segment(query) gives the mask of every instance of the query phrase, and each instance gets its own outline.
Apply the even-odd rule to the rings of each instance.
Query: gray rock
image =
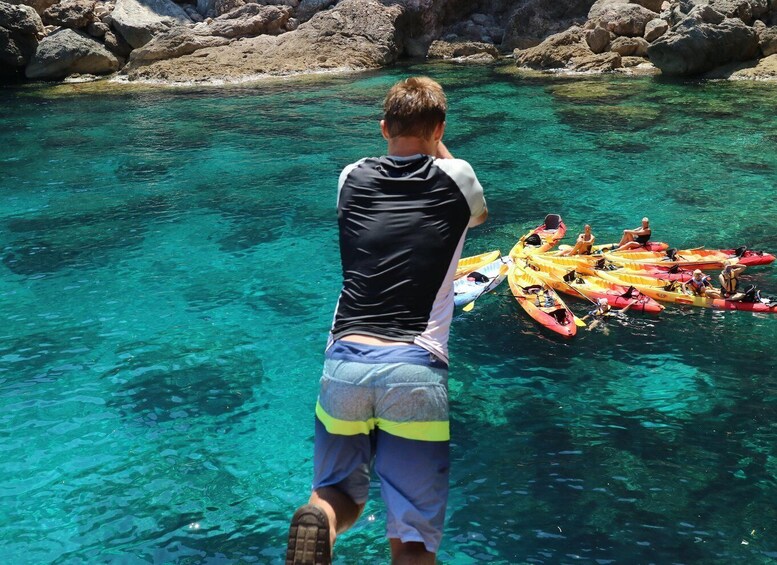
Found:
[[[77,29],[84,29],[97,18],[94,16],[95,0],[62,0],[62,1],[49,7],[43,14],[42,19],[44,24]]]
[[[549,37],[539,45],[525,49],[515,49],[514,54],[516,65],[540,70],[565,68],[574,57],[579,59],[595,55],[588,46],[584,37],[584,30],[576,25],[567,30]]]
[[[108,31],[103,38],[103,41],[106,48],[118,58],[121,59],[126,60],[132,51],[132,46],[125,41],[122,36],[111,31]]]
[[[309,20],[317,13],[335,4],[336,0],[301,0],[297,9],[296,17],[301,23]]]
[[[95,22],[92,22],[87,26],[86,30],[89,35],[93,37],[100,38],[104,37],[110,30],[108,26],[99,21]]]
[[[124,70],[128,71],[154,61],[170,59],[184,56],[205,48],[222,46],[229,43],[229,39],[222,37],[218,37],[199,32],[185,26],[176,26],[158,35],[143,46],[131,52],[128,63]]]
[[[35,54],[25,70],[26,77],[33,79],[58,79],[74,73],[100,75],[117,71],[119,67],[118,59],[98,42],[81,32],[65,28],[43,39],[39,45]]]
[[[246,0],[215,0],[214,10],[216,16],[221,16],[239,8],[246,4]]]
[[[754,18],[758,18],[769,12],[769,0],[709,0],[709,6],[727,17],[738,17],[748,24],[752,23]],[[698,5],[701,2],[695,0]]]
[[[286,31],[286,25],[291,15],[291,8],[283,6],[267,6],[255,4],[247,4],[229,13],[214,19],[211,23],[198,25],[196,29],[201,32],[207,29],[208,34],[227,38],[244,37],[251,37],[263,34],[276,35]]]
[[[198,13],[205,17],[215,15],[215,0],[197,0],[196,5],[196,9]]]
[[[663,74],[689,76],[701,74],[728,63],[753,59],[759,52],[758,41],[755,31],[737,18],[726,18],[720,24],[708,23],[697,18],[694,9],[692,13],[670,31],[648,46],[648,55],[652,63],[660,69]]]
[[[399,5],[385,5],[377,0],[341,0],[335,8],[318,13],[307,22],[300,24],[296,30],[278,35],[265,35],[233,41],[224,46],[204,49],[175,59],[157,61],[145,66],[133,69],[128,74],[130,79],[163,79],[172,81],[237,80],[260,74],[284,74],[303,71],[335,69],[368,69],[377,68],[396,62],[401,52],[401,38],[397,31],[397,24],[405,9]]]
[[[14,5],[26,5],[32,7],[40,17],[48,8],[60,0],[3,0],[7,3]],[[0,25],[2,25],[2,19],[0,19]]]
[[[643,57],[647,55],[647,50],[649,43],[644,38],[638,37],[618,37],[610,44],[610,50],[618,53],[622,56],[634,56]]]
[[[660,37],[668,31],[669,25],[664,19],[657,18],[650,21],[646,24],[644,36],[646,41],[651,42]]]
[[[589,18],[596,20],[603,24],[607,29],[620,36],[641,37],[644,35],[646,24],[650,21],[658,17],[657,13],[647,9],[637,4],[613,3],[605,6],[599,11],[593,9],[589,13]]]
[[[777,53],[777,27],[767,27],[762,21],[758,20],[754,23],[753,28],[757,36],[761,53],[763,57],[767,57],[776,53]]]
[[[468,41],[454,42],[450,42],[438,40],[432,43],[427,54],[427,58],[432,59],[449,59],[470,57],[485,54],[492,60],[499,58],[499,52],[493,44]]]
[[[585,33],[586,42],[593,53],[598,54],[607,51],[611,40],[609,30],[598,26],[592,29],[588,29]]]
[[[140,47],[149,41],[153,36],[166,30],[176,24],[193,23],[185,11],[179,6],[169,0],[117,0],[115,8],[112,14],[113,26],[134,49]]]
[[[193,22],[198,23],[204,21],[204,17],[197,11],[196,7],[191,4],[183,4],[182,7],[186,13],[191,19]]]
[[[700,5],[692,10],[689,15],[689,18],[695,18],[697,21],[715,25],[722,23],[726,16],[716,10],[708,5]]]
[[[33,56],[38,46],[38,42],[45,34],[45,28],[38,13],[31,6],[23,5],[13,5],[0,1],[0,73],[5,70],[18,69],[25,66]]]
[[[574,25],[581,25],[585,22],[586,16],[591,5],[591,0],[528,0],[512,11],[508,19],[502,39],[502,49],[524,48],[536,46],[551,35],[559,33]]]

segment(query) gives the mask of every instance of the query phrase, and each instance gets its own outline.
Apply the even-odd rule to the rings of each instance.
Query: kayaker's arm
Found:
[[[453,159],[453,156],[442,141],[441,139],[437,145],[437,150],[436,157],[442,159]],[[488,209],[484,208],[483,212],[476,217],[470,219],[468,225],[469,228],[483,224],[488,219]]]

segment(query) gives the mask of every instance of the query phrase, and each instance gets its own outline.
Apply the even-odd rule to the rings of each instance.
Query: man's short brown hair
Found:
[[[395,84],[389,91],[384,102],[384,119],[390,137],[409,136],[427,138],[431,136],[437,126],[445,121],[447,109],[447,102],[442,87],[435,81],[427,77],[410,77]]]

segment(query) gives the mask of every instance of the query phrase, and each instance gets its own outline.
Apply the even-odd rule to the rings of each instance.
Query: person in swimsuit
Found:
[[[737,293],[738,282],[738,278],[741,273],[746,267],[745,265],[737,264],[733,260],[729,260],[724,263],[723,269],[718,278],[721,285],[722,296],[728,300],[739,301],[744,297],[744,293]]]
[[[641,226],[632,230],[624,230],[622,238],[615,250],[615,251],[619,251],[638,248],[644,246],[650,239],[652,231],[649,225],[649,219],[645,217],[641,221]]]
[[[559,256],[584,255],[590,255],[596,237],[591,233],[591,229],[590,225],[586,224],[583,233],[579,234],[575,244],[572,248],[559,253]]]
[[[448,340],[454,305],[453,279],[468,229],[484,222],[488,215],[482,188],[469,162],[454,158],[442,142],[448,105],[441,85],[426,77],[413,77],[396,83],[386,95],[380,129],[388,144],[387,156],[362,159],[344,168],[338,182],[337,211],[343,283],[329,337],[315,411],[312,493],[307,504],[297,509],[290,523],[285,564],[330,564],[335,537],[351,527],[363,511],[370,487],[371,468],[380,480],[381,496],[386,505],[387,533],[393,563],[433,564],[442,537],[448,494],[450,431],[448,411]]]

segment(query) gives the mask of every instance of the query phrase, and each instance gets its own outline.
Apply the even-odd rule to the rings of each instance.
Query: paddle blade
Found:
[[[507,264],[503,264],[500,269],[499,274],[499,276],[506,275],[509,270],[509,265]]]
[[[472,301],[464,306],[462,309],[463,311],[467,312],[471,311],[474,307],[475,303],[475,301]]]
[[[576,316],[574,316],[573,315],[576,326],[581,327],[586,327],[587,325],[584,321]]]

